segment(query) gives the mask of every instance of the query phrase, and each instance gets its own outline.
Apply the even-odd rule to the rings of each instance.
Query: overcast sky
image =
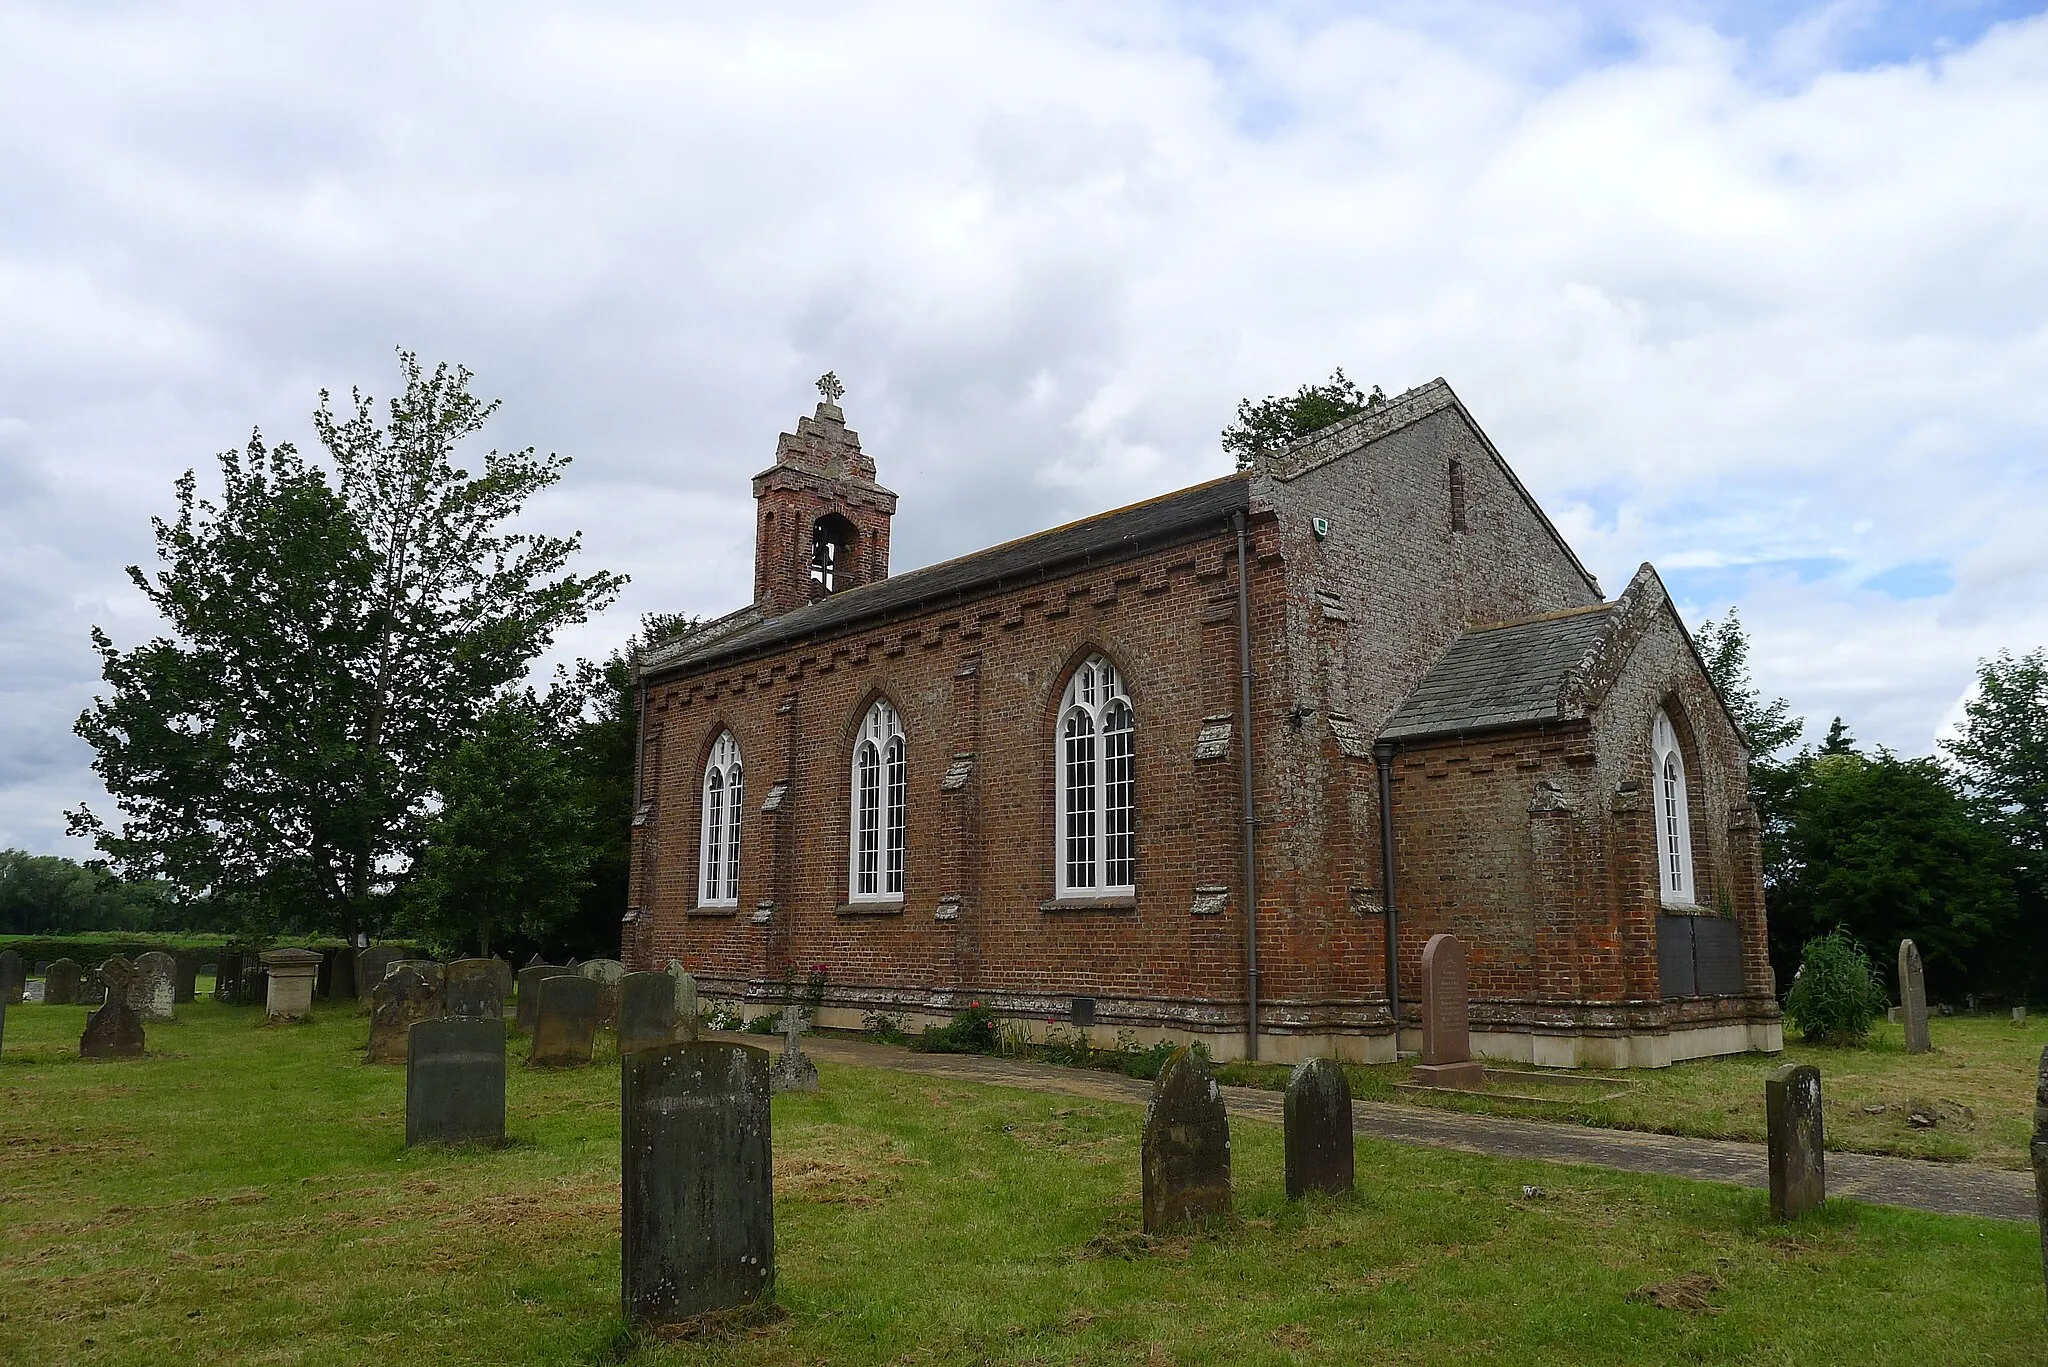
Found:
[[[70,725],[97,685],[90,624],[132,646],[155,627],[121,567],[145,559],[177,475],[261,430],[308,447],[317,390],[392,392],[395,346],[469,365],[503,405],[495,444],[563,451],[576,462],[534,520],[586,536],[586,564],[632,574],[620,604],[562,646],[602,655],[649,609],[724,612],[751,592],[750,480],[834,368],[850,421],[901,498],[892,553],[900,571],[1225,471],[1218,435],[1240,397],[1288,390],[1337,366],[1390,392],[1444,375],[1611,593],[1651,559],[1694,622],[1738,603],[1754,637],[1757,678],[1822,728],[1841,712],[1860,739],[1923,754],[1958,707],[1979,656],[2048,642],[2048,23],[2023,4],[974,4],[577,5],[0,3],[0,845],[85,855],[60,813],[82,799],[109,808]]]

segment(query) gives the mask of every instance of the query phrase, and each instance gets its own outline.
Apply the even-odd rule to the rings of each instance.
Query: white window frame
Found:
[[[869,709],[858,732],[849,772],[848,902],[894,902],[903,900],[907,859],[907,740],[893,706],[886,700],[879,700]],[[872,775],[872,802],[866,789]]]
[[[1696,906],[1692,843],[1689,815],[1689,794],[1685,761],[1673,724],[1661,708],[1654,719],[1651,738],[1653,812],[1661,902],[1667,906]]]
[[[1103,656],[1093,655],[1072,673],[1056,717],[1053,740],[1055,896],[1061,900],[1135,895],[1136,839],[1135,716],[1120,670]]]
[[[739,745],[730,730],[722,732],[711,748],[700,788],[701,805],[698,901],[699,907],[736,907],[738,903],[738,881],[740,870],[740,841],[743,835],[744,779]]]

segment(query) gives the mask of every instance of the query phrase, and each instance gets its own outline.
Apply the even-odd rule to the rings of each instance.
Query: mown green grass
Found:
[[[1278,1131],[1249,1121],[1234,1127],[1239,1223],[1153,1244],[1138,1236],[1136,1108],[826,1065],[824,1095],[776,1099],[778,1321],[704,1341],[670,1344],[629,1334],[617,1311],[617,1068],[512,1076],[508,1149],[409,1153],[402,1146],[403,1070],[360,1065],[361,1020],[332,1013],[305,1027],[259,1028],[254,1012],[200,1003],[151,1033],[147,1059],[84,1064],[74,1054],[83,1008],[11,1009],[0,1067],[0,1363],[703,1363],[916,1362],[2039,1363],[2047,1339],[2036,1234],[2029,1227],[1842,1205],[1787,1230],[1771,1225],[1758,1192],[1360,1142],[1358,1196],[1291,1207],[1282,1198]],[[1714,1279],[1704,1312],[1665,1308],[1629,1295],[1690,1273]]]

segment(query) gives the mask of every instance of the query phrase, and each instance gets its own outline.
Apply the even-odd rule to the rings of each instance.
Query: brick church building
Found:
[[[893,494],[828,392],[755,479],[757,545],[752,603],[638,657],[641,738],[632,889],[622,954],[635,969],[684,962],[707,997],[769,1011],[817,965],[827,975],[822,1024],[853,1027],[870,1011],[928,1024],[976,1001],[1027,1027],[1204,1041],[1215,1057],[1384,1059],[1419,1042],[1419,959],[1430,934],[1454,931],[1469,948],[1474,1046],[1488,1057],[1554,1066],[1638,1067],[1781,1045],[1743,743],[1652,567],[1608,599],[1451,390],[1438,379],[1261,459],[1254,468],[903,575],[888,574]]]

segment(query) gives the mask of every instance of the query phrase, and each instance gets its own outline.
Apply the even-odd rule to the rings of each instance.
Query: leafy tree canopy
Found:
[[[1731,606],[1723,619],[1706,619],[1694,635],[1708,674],[1733,714],[1754,763],[1768,763],[1780,750],[1797,739],[1804,729],[1804,719],[1792,715],[1790,702],[1781,697],[1766,703],[1752,681],[1749,669],[1750,644],[1737,609]]]
[[[1224,450],[1235,457],[1238,470],[1252,467],[1259,457],[1353,415],[1383,405],[1387,398],[1376,384],[1369,394],[1360,391],[1338,366],[1324,384],[1303,384],[1294,395],[1270,396],[1256,403],[1247,397],[1239,402],[1234,423],[1224,429],[1221,435]]]
[[[36,855],[17,849],[0,850],[0,934],[54,935],[93,931],[178,929],[181,916],[167,886],[157,882],[125,882],[104,867],[57,856]]]

